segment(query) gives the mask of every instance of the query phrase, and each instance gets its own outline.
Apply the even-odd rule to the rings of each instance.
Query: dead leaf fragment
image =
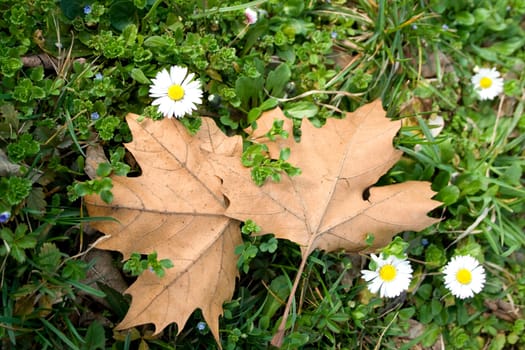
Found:
[[[161,279],[149,270],[143,273],[127,291],[132,297],[132,304],[126,316],[116,329],[123,329],[146,323],[154,323],[156,333],[175,321],[180,332],[194,309],[200,308],[206,321],[219,344],[219,328],[218,319],[222,312],[222,303],[232,298],[237,274],[235,248],[242,241],[238,222],[224,216],[226,204],[221,191],[221,180],[211,172],[207,162],[210,152],[239,158],[242,147],[240,137],[229,138],[222,134],[211,119],[203,118],[203,124],[196,136],[191,136],[180,122],[174,119],[165,119],[161,121],[146,120],[139,122],[137,115],[129,114],[127,120],[134,140],[125,146],[133,155],[142,169],[142,175],[133,178],[112,176],[114,201],[107,205],[97,196],[89,196],[85,198],[89,215],[97,217],[113,217],[119,221],[100,221],[91,225],[110,237],[99,244],[96,248],[121,251],[126,260],[133,252],[147,254],[156,251],[159,259],[170,259],[174,265]]]

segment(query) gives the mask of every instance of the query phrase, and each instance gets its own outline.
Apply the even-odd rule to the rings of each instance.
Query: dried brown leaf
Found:
[[[215,125],[211,119],[203,118],[203,124],[196,136],[190,136],[179,120],[167,119],[160,121],[145,120],[140,122],[137,115],[129,114],[126,119],[133,135],[133,141],[125,146],[133,155],[142,169],[142,174],[137,177],[112,176],[114,201],[107,205],[97,196],[89,196],[85,198],[88,211],[91,216],[115,218],[119,221],[98,221],[92,225],[110,237],[99,244],[96,248],[121,251],[126,260],[134,252],[145,254],[157,252],[159,259],[170,259],[174,265],[161,279],[151,271],[144,272],[126,292],[132,295],[132,304],[126,316],[116,329],[123,329],[146,323],[154,323],[156,334],[172,322],[177,323],[180,332],[193,311],[199,307],[218,343],[219,333],[218,317],[222,314],[222,303],[230,299],[233,293],[237,274],[235,248],[242,241],[238,222],[223,215],[227,205],[221,191],[221,181],[211,171],[206,161],[210,152],[232,156],[238,160],[242,145],[239,137],[227,138]]]
[[[227,215],[242,221],[253,220],[262,228],[261,233],[273,233],[279,238],[289,239],[299,244],[307,255],[316,248],[330,251],[341,249],[355,252],[367,248],[365,241],[367,233],[373,234],[375,238],[373,247],[381,247],[389,243],[393,235],[401,231],[410,230],[419,231],[437,221],[427,216],[427,212],[441,204],[431,199],[434,193],[430,188],[430,183],[412,181],[388,186],[372,187],[384,173],[400,159],[402,152],[393,147],[392,140],[402,123],[387,119],[379,100],[362,107],[342,119],[329,119],[322,128],[316,128],[307,122],[302,123],[301,140],[298,144],[292,137],[271,142],[264,136],[276,117],[285,120],[284,130],[291,130],[291,121],[278,109],[265,114],[258,122],[259,128],[252,135],[252,139],[267,144],[273,158],[277,158],[281,148],[291,148],[289,163],[302,169],[302,174],[294,177],[285,177],[278,183],[268,182],[261,187],[253,185],[248,174],[249,170],[229,161],[227,157],[216,157],[216,170],[223,173],[224,191],[231,203],[226,211]]]

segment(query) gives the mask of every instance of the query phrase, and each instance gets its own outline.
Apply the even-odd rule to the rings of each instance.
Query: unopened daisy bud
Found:
[[[483,289],[485,281],[485,270],[476,259],[469,255],[464,256],[457,256],[453,257],[443,270],[446,288],[455,296],[461,299],[472,297]]]
[[[244,12],[246,24],[251,25],[257,22],[258,16],[256,11],[250,8],[246,8]]]
[[[470,79],[478,95],[481,100],[493,99],[500,94],[503,90],[503,80],[501,77],[499,72],[494,68],[479,68],[476,74]]]
[[[372,293],[376,293],[379,291],[380,296],[391,298],[399,296],[403,291],[407,290],[411,282],[413,270],[409,262],[405,259],[400,259],[391,255],[385,258],[381,253],[379,257],[373,254],[370,256],[376,265],[375,270],[361,270],[364,279],[368,282],[368,288]]]

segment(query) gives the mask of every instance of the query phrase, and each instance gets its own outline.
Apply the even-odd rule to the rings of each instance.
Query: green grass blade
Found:
[[[45,319],[41,319],[41,321],[44,325],[44,326],[55,334],[62,342],[68,346],[68,349],[73,350],[80,350],[78,346],[71,341],[67,336],[58,329],[55,326]]]

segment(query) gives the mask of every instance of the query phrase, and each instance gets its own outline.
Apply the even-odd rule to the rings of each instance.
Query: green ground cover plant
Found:
[[[219,347],[198,309],[181,330],[174,323],[155,335],[150,325],[114,331],[127,312],[130,300],[112,280],[118,279],[127,287],[145,270],[152,269],[161,276],[172,264],[155,256],[136,254],[124,263],[117,252],[104,264],[92,255],[101,233],[94,232],[89,223],[112,218],[87,216],[84,204],[85,195],[96,194],[109,203],[112,199],[112,175],[139,176],[142,170],[122,145],[133,140],[124,116],[130,111],[155,120],[162,119],[148,92],[157,73],[174,65],[188,68],[202,84],[203,97],[195,112],[179,120],[195,134],[203,116],[212,118],[225,134],[247,136],[245,131],[267,111],[279,106],[295,127],[295,138],[302,122],[318,126],[379,98],[391,119],[405,119],[394,143],[405,156],[378,181],[381,186],[414,180],[430,182],[441,205],[430,214],[441,221],[420,232],[402,232],[381,252],[410,260],[414,272],[408,289],[392,299],[369,291],[360,270],[376,269],[369,255],[315,250],[307,260],[291,310],[281,348],[288,349],[483,349],[519,349],[525,347],[523,307],[525,303],[524,133],[525,2],[521,0],[434,1],[430,0],[281,1],[77,0],[38,0],[25,2],[0,0],[0,153],[0,287],[1,293],[0,338],[5,349],[210,349]],[[232,300],[224,304],[219,334],[223,349],[267,349],[278,326],[302,256],[295,243],[268,235],[257,235],[257,222],[246,221],[242,227],[243,243],[237,247],[239,276]],[[454,256],[473,256],[487,272],[483,289],[470,298],[459,299],[446,287],[443,269]],[[254,180],[263,183],[301,172],[286,162],[288,155],[273,161],[265,157],[265,149],[246,143],[242,161],[253,168]],[[482,68],[495,68],[502,75],[502,92],[483,100],[471,80]],[[107,160],[95,168],[88,160],[88,147],[101,146]],[[284,137],[283,125],[275,124],[270,137]],[[258,14],[255,22],[244,16],[247,8]]]

